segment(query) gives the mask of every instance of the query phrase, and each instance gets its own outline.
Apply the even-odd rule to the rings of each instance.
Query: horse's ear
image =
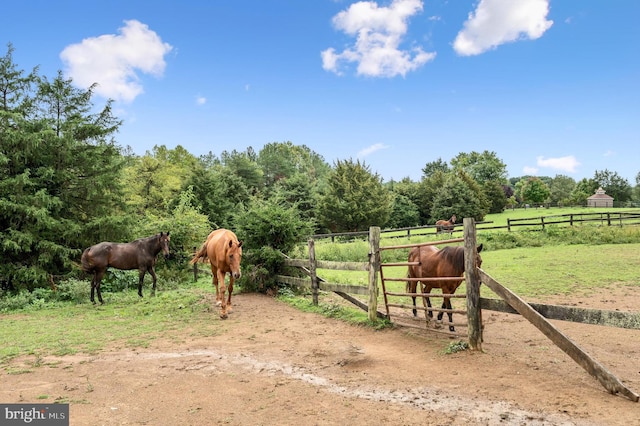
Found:
[[[233,240],[229,240],[229,247],[231,248],[233,244]]]
[[[481,252],[483,248],[483,244],[480,244],[477,248],[477,252],[479,253]]]
[[[243,242],[242,241],[238,241],[238,247],[242,247]]]

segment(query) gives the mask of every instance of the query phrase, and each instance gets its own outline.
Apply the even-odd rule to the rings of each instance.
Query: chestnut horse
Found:
[[[419,265],[411,265],[408,269],[408,277],[413,278],[462,277],[465,271],[464,260],[464,247],[456,246],[447,246],[440,250],[431,244],[412,248],[408,257],[408,262],[419,262]],[[458,280],[427,281],[421,282],[421,292],[429,295],[433,288],[441,288],[442,294],[453,295],[463,280]],[[481,268],[482,260],[480,254],[484,245],[480,244],[476,249],[475,266]],[[407,293],[416,293],[417,281],[407,282]],[[442,309],[452,310],[450,297],[443,297]],[[452,332],[456,330],[453,325],[452,312],[447,312],[450,324],[448,329]],[[412,314],[417,317],[415,296],[412,296],[414,309]],[[438,312],[437,319],[441,322],[444,312]],[[431,309],[431,303],[429,297],[425,297],[427,306]],[[428,317],[433,318],[432,310],[427,309]]]
[[[166,258],[169,254],[169,243],[170,239],[169,232],[165,233],[162,232],[151,237],[143,238],[127,243],[102,242],[88,248],[83,253],[81,259],[81,267],[84,272],[93,274],[91,285],[91,302],[95,304],[94,291],[96,291],[100,303],[104,304],[100,288],[101,281],[108,267],[124,270],[139,269],[138,295],[143,298],[142,287],[146,271],[152,276],[153,281],[152,294],[156,292],[156,276],[154,268],[158,254],[161,250]]]
[[[449,232],[450,234],[453,232],[456,219],[456,215],[452,215],[452,217],[448,220],[439,220],[435,223],[436,227],[436,233]]]
[[[234,280],[241,277],[240,265],[242,256],[242,243],[232,231],[220,228],[210,233],[205,242],[189,263],[194,264],[201,260],[210,262],[212,274],[212,279],[216,292],[216,305],[221,307],[220,318],[225,319],[228,317],[228,312],[232,311],[231,299],[233,288]],[[228,290],[228,297],[225,301],[226,284],[225,286],[225,277],[228,272],[230,276]]]

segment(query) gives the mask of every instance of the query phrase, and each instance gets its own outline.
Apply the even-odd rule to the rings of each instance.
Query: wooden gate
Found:
[[[468,297],[464,294],[424,293],[416,291],[415,293],[392,291],[387,284],[391,282],[418,282],[450,280],[459,281],[460,277],[417,278],[401,277],[387,277],[384,272],[385,268],[404,266],[405,267],[419,265],[419,262],[406,262],[380,263],[380,276],[387,316],[394,324],[406,327],[424,329],[453,336],[466,336],[468,333],[451,332],[444,328],[440,328],[440,323],[429,316],[429,312],[433,313],[456,314],[456,321],[463,317],[465,322],[453,322],[452,326],[467,328],[467,309],[453,309],[437,308],[435,302],[431,308],[427,307],[425,302],[427,297],[438,300],[447,297],[455,299],[463,299]],[[416,303],[415,310],[424,312],[424,321],[418,321],[411,315],[407,315],[402,311],[415,309],[413,304],[396,303],[390,300],[390,297],[399,297],[414,298],[422,300],[421,307]],[[463,242],[465,238],[457,238],[432,242],[402,245],[380,247],[380,250],[396,250],[433,245],[440,245]]]

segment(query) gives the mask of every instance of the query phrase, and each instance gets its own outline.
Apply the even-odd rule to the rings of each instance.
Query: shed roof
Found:
[[[606,192],[600,187],[596,192],[595,194],[589,197],[588,196],[588,200],[598,199],[607,200],[613,200],[613,197],[610,196],[604,193]]]

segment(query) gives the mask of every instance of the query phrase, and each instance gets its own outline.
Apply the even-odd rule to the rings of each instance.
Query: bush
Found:
[[[70,279],[60,282],[57,286],[56,294],[59,301],[71,301],[79,304],[89,300],[90,286],[90,282],[85,280]]]
[[[277,283],[274,276],[282,273],[284,266],[284,258],[283,253],[287,253],[295,248],[296,244],[312,232],[313,228],[312,224],[302,219],[298,210],[293,207],[287,207],[273,201],[257,201],[247,210],[240,212],[236,219],[237,235],[243,242],[244,255],[243,260],[243,275],[239,283],[244,289],[265,292],[269,290],[277,290]]]

